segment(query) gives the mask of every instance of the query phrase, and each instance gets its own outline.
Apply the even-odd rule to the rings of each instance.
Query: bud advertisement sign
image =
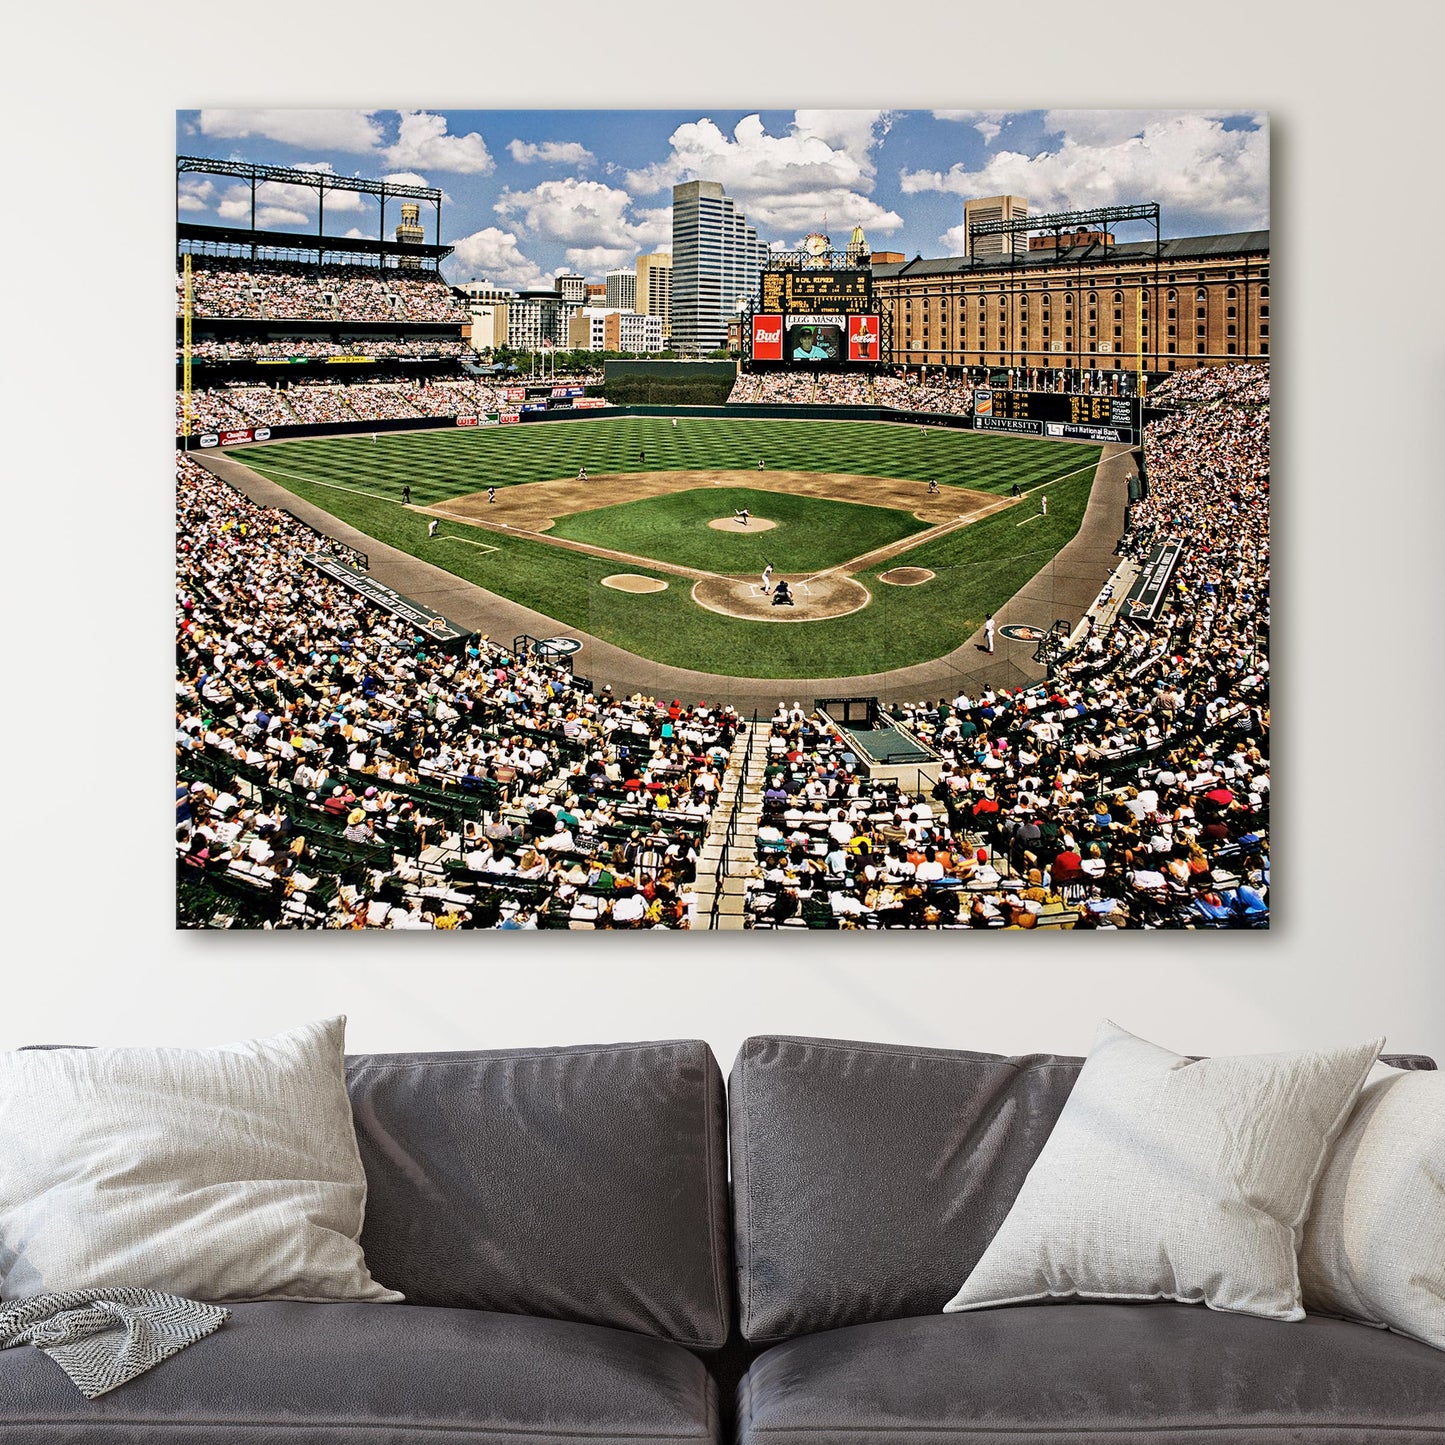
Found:
[[[761,314],[752,317],[752,353],[754,361],[781,361],[783,357],[783,318],[781,314]]]
[[[877,362],[880,358],[879,336],[880,330],[877,316],[864,314],[848,317],[848,361],[853,362]]]

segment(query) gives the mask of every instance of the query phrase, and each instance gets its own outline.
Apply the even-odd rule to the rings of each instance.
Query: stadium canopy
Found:
[[[184,240],[188,229],[213,233],[231,229],[241,229],[247,239],[234,244],[276,246],[312,251],[360,251],[373,255],[403,255],[438,260],[452,251],[440,245],[440,222],[443,193],[439,188],[337,175],[330,172],[193,156],[177,156],[177,236]],[[192,173],[231,177],[250,185],[250,226],[246,228],[184,227],[181,216],[181,177]],[[258,189],[262,189],[260,204],[274,198],[263,193],[266,186],[300,188],[315,192],[318,212],[316,234],[308,237],[294,233],[257,232]],[[327,193],[344,192],[373,197],[378,201],[378,239],[365,248],[346,244],[360,239],[325,236],[325,202]],[[428,247],[416,242],[388,242],[386,208],[389,200],[421,202],[433,208],[435,221],[434,244]],[[280,243],[271,238],[278,235],[284,238]]]

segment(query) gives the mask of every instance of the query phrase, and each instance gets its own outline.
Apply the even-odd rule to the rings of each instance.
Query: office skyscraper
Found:
[[[747,298],[758,292],[760,272],[767,263],[768,249],[718,182],[692,181],[673,187],[672,250],[672,346],[682,353],[702,354],[726,346],[728,321]]]
[[[1026,199],[1012,195],[967,200],[964,205],[965,236],[970,222],[994,222],[1019,220],[1027,217],[1028,207]],[[1024,255],[1028,248],[1028,237],[1021,232],[1008,236],[994,234],[979,238],[971,253],[974,257],[1002,256],[1011,251]],[[965,240],[965,255],[970,255],[970,241]]]

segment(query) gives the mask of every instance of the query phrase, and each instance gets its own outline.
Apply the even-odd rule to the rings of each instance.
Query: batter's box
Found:
[[[805,595],[811,595],[811,589],[807,582],[789,583],[789,589],[794,596]],[[749,588],[751,596],[758,597],[771,596],[771,592],[764,592],[760,583],[752,583]]]

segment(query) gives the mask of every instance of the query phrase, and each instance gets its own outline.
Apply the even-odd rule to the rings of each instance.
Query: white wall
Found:
[[[767,60],[722,69],[700,99],[695,68],[658,58],[646,104],[706,112],[707,104],[884,104],[1259,105],[1273,110],[1278,367],[1276,422],[1276,927],[1269,935],[877,938],[533,937],[186,937],[170,930],[166,707],[170,674],[169,357],[172,108],[180,104],[477,103],[465,56],[423,48],[399,98],[392,56],[360,20],[339,54],[318,69],[307,26],[327,24],[273,6],[286,46],[232,45],[266,8],[188,16],[188,45],[209,60],[176,95],[168,17],[97,11],[85,57],[63,45],[64,74],[27,69],[15,110],[30,121],[8,178],[38,224],[3,238],[30,258],[35,236],[65,237],[52,274],[77,278],[75,297],[53,282],[7,298],[6,390],[24,388],[15,416],[64,425],[64,442],[7,424],[6,686],[3,816],[11,955],[0,967],[0,1048],[31,1040],[217,1042],[344,1010],[356,1049],[451,1047],[703,1035],[726,1064],[748,1032],[779,1030],[1004,1050],[1083,1050],[1101,1014],[1183,1051],[1255,1050],[1387,1034],[1392,1047],[1445,1054],[1445,956],[1437,816],[1442,703],[1440,470],[1432,434],[1442,394],[1440,287],[1407,301],[1401,276],[1350,293],[1359,251],[1335,224],[1340,187],[1406,198],[1420,235],[1442,224],[1432,117],[1440,12],[1383,0],[1363,25],[1311,31],[1295,10],[1219,0],[1207,12],[1105,12],[1080,24],[1076,7],[1045,5],[1069,34],[1106,33],[1111,64],[1078,65],[1073,44],[1030,50],[1031,94],[967,96],[955,63],[979,32],[977,15],[938,5],[920,81],[900,46],[870,46],[864,95],[853,66],[835,94],[798,95]],[[109,394],[99,403],[46,380],[69,366],[63,333],[84,334],[85,278],[118,253],[141,281],[111,299],[102,349]],[[497,76],[488,105],[559,105],[519,74]],[[1415,880],[1363,884],[1388,846],[1413,850]],[[828,12],[830,33],[881,23],[876,6],[841,2]],[[1388,388],[1366,384],[1366,360],[1384,356],[1396,369]],[[569,94],[567,105],[637,103],[625,94]],[[772,32],[815,21],[768,8]],[[55,699],[48,722],[33,698],[42,687]]]

